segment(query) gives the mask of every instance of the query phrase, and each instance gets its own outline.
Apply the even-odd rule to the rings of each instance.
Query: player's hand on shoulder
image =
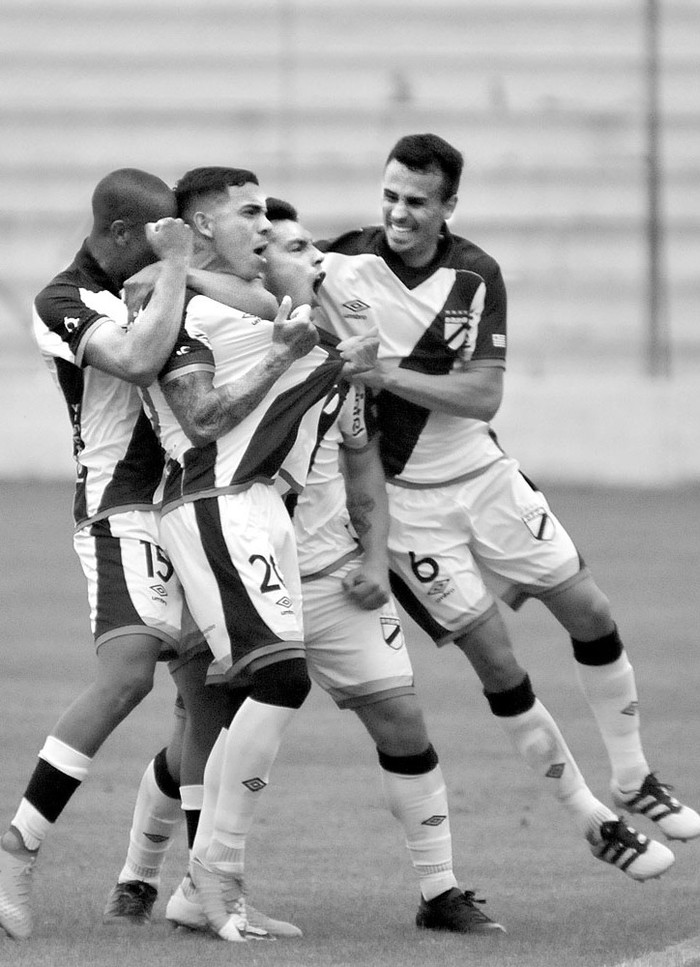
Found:
[[[163,218],[155,222],[146,223],[145,229],[147,238],[156,255],[163,260],[176,260],[188,263],[192,257],[194,240],[192,229],[180,218]]]
[[[337,347],[345,363],[343,374],[347,380],[356,376],[373,371],[377,364],[377,357],[379,346],[378,333],[374,330],[369,332],[349,337],[339,342]]]
[[[293,359],[301,358],[309,353],[319,342],[318,332],[311,319],[311,307],[305,304],[291,311],[291,299],[286,295],[280,304],[273,326],[272,345]]]

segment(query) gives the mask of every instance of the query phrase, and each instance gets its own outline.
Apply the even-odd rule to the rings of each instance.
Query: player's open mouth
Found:
[[[318,293],[319,290],[322,285],[324,280],[326,276],[326,272],[321,272],[315,277],[313,284],[313,289],[314,293]]]

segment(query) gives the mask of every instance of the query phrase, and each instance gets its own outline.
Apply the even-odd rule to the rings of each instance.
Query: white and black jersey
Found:
[[[73,430],[73,449],[78,469],[74,508],[75,526],[81,527],[114,514],[130,510],[152,510],[154,495],[162,477],[163,455],[152,428],[143,411],[137,387],[85,363],[85,347],[97,328],[104,325],[128,328],[127,309],[114,285],[83,244],[71,265],[55,277],[36,297],[33,312],[34,334],[40,349],[65,399]]]
[[[382,227],[364,228],[318,246],[325,250],[324,269],[327,276],[318,296],[330,326],[341,338],[375,328],[380,336],[379,357],[405,368],[432,375],[448,375],[476,364],[504,368],[506,345],[506,294],[498,263],[475,244],[451,234],[445,225],[436,257],[426,268],[410,269],[387,247]],[[502,455],[489,424],[425,408],[383,391],[377,396],[382,457],[387,477],[404,486],[434,486],[477,471]]]
[[[145,403],[168,458],[163,504],[163,513],[183,502],[224,493],[235,493],[257,482],[272,483],[289,458],[305,416],[313,410],[317,421],[328,392],[339,376],[343,364],[330,336],[325,346],[317,345],[305,356],[295,361],[249,415],[217,440],[204,447],[193,447],[169,406],[161,387],[169,382],[197,369],[212,372],[214,387],[235,382],[261,360],[271,345],[273,323],[242,312],[199,294],[188,292],[181,332],[157,382],[144,395]],[[310,456],[300,455],[299,466],[306,472]]]

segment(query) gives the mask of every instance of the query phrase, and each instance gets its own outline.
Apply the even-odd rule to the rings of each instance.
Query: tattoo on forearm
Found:
[[[363,493],[348,495],[347,505],[348,511],[354,528],[357,534],[360,538],[371,530],[372,524],[371,516],[376,505],[374,500],[370,495]]]

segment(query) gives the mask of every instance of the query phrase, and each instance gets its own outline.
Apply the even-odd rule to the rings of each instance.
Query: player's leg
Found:
[[[514,475],[510,461],[505,461],[489,473],[445,492],[420,493],[423,515],[411,492],[391,494],[392,523],[390,537],[395,593],[408,612],[438,644],[453,641],[464,652],[481,681],[492,712],[514,746],[546,788],[568,811],[598,857],[606,860],[610,837],[630,839],[630,845],[619,851],[625,858],[625,873],[638,879],[661,873],[673,863],[673,854],[662,846],[616,824],[615,814],[591,793],[553,717],[535,695],[525,669],[517,662],[504,621],[484,584],[479,567],[469,547],[472,543],[480,549],[494,573],[522,566],[528,555],[512,551],[512,520],[517,520],[522,530],[523,512],[513,510],[515,501],[508,499]],[[597,851],[602,846],[606,857]]]
[[[254,821],[261,794],[269,783],[271,769],[287,727],[307,696],[311,685],[303,658],[295,657],[268,665],[253,671],[248,696],[234,717],[223,741],[223,759],[211,833],[205,855],[201,855],[197,836],[195,840],[190,871],[211,927],[223,940],[243,940],[251,933],[245,910],[243,881],[246,838]],[[203,829],[207,812],[207,777],[205,773],[205,796],[200,824]]]
[[[392,601],[377,609],[366,610],[357,606],[345,593],[342,580],[359,566],[351,561],[334,572],[306,581],[303,585],[304,613],[308,669],[312,678],[343,708],[355,710],[376,745],[385,797],[390,810],[402,827],[410,859],[419,879],[421,898],[417,921],[422,926],[465,932],[478,932],[500,928],[481,911],[472,893],[460,891],[454,874],[448,803],[442,772],[430,740],[413,685],[413,672],[397,612]]]
[[[655,822],[669,839],[686,840],[700,836],[700,815],[671,795],[669,787],[662,783],[650,769],[642,746],[638,698],[635,675],[612,615],[609,601],[589,573],[580,581],[557,588],[541,596],[543,602],[571,636],[578,680],[596,720],[609,757],[612,772],[611,789],[614,801],[619,808],[645,816]]]
[[[186,719],[180,696],[176,700],[171,733],[167,746],[159,751],[146,768],[142,777],[135,802],[125,863],[108,898],[103,915],[103,923],[128,922],[141,926],[150,923],[152,910],[160,885],[162,867],[175,835],[180,826],[183,814],[179,788],[180,758]]]
[[[154,602],[152,560],[160,551],[151,541],[154,525],[153,515],[136,512],[77,531],[73,541],[87,580],[91,624],[97,649],[96,671],[94,680],[62,715],[43,746],[38,761],[10,827],[0,842],[0,925],[13,937],[27,937],[33,928],[30,900],[31,874],[40,845],[87,774],[93,757],[105,740],[152,688],[155,665],[162,648],[172,645],[181,609],[180,587],[173,584],[171,567],[159,574],[158,600]]]
[[[301,626],[301,598],[293,528],[280,497],[270,488],[257,484],[242,493],[186,504],[165,516],[161,525],[164,539],[183,583],[193,617],[199,627],[208,629],[207,640],[214,658],[208,683],[234,681],[245,671],[252,687],[228,731],[212,835],[204,857],[199,854],[196,841],[190,870],[213,931],[227,940],[241,940],[252,934],[246,916],[242,885],[245,839],[253,821],[259,792],[264,788],[285,727],[306,696],[310,685],[304,659]],[[205,824],[207,779],[205,775],[205,799],[199,825]],[[271,664],[258,668],[259,659]]]
[[[31,872],[39,850],[47,834],[87,775],[95,754],[106,739],[150,689],[161,641],[151,636],[132,634],[104,642],[98,651],[96,679],[62,715],[41,749],[37,763],[10,826],[0,841],[0,924],[12,937],[25,938],[31,934],[32,920],[30,901]]]

